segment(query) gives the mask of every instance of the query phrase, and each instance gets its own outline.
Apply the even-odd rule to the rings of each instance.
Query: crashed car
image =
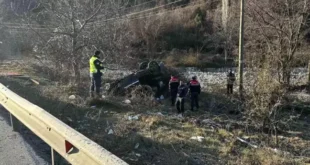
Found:
[[[156,89],[156,95],[163,95],[168,88],[169,80],[171,75],[171,71],[167,68],[166,68],[162,62],[150,61],[145,61],[139,64],[139,70],[133,73],[111,83],[110,88],[108,91],[108,93],[116,95],[124,94],[125,93],[133,87],[140,85],[148,86],[152,89]]]

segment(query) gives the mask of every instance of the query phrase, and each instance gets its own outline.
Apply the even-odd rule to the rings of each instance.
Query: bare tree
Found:
[[[39,21],[42,25],[43,30],[51,36],[45,35],[41,37],[44,41],[42,49],[45,56],[52,60],[59,62],[67,66],[71,72],[72,71],[75,82],[79,82],[80,78],[80,74],[81,62],[83,58],[82,52],[84,48],[88,46],[92,37],[90,30],[97,30],[91,27],[102,23],[99,21],[113,15],[112,5],[109,1],[99,0],[57,0],[53,1],[45,0],[40,0],[38,7],[40,10],[27,15],[27,21],[30,25]],[[42,35],[37,29],[33,28],[38,35]]]
[[[277,71],[278,75],[278,81],[285,85],[290,85],[290,80],[291,70],[294,64],[295,56],[297,51],[304,36],[306,24],[307,20],[309,16],[310,2],[307,0],[272,0],[274,1],[266,0],[252,0],[248,2],[248,15],[250,19],[252,24],[248,27],[253,34],[257,37],[249,39],[255,40],[256,46],[257,47],[264,49],[262,57],[265,61],[268,56],[268,61],[276,66],[275,70]]]

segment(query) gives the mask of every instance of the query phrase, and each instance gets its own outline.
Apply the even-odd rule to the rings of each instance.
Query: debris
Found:
[[[33,79],[30,79],[32,82],[38,85],[41,84],[39,82]]]
[[[136,152],[136,156],[141,157],[141,154],[137,153]]]
[[[110,134],[114,134],[114,132],[111,128],[108,133],[110,136]]]
[[[104,111],[104,114],[108,113],[108,111]]]
[[[246,140],[250,139],[250,137],[248,136],[243,136],[242,138]]]
[[[202,123],[205,124],[215,124],[215,122],[213,120],[209,119],[206,119],[202,120]]]
[[[200,142],[202,142],[202,138],[203,139],[205,138],[201,136],[194,136],[189,139],[194,140],[196,140]]]
[[[139,143],[137,143],[134,148],[137,149],[139,148]]]
[[[65,117],[69,120],[67,121],[73,122],[73,120],[69,117]]]
[[[104,95],[102,95],[102,98],[105,99],[107,97]]]
[[[111,86],[110,83],[106,83],[105,85],[105,89],[108,90],[109,90]]]
[[[124,102],[124,103],[129,104],[131,104],[131,101],[128,99],[127,98]]]
[[[210,119],[205,119],[201,121],[202,124],[211,126],[216,127],[221,127],[221,125]]]
[[[76,98],[76,96],[74,95],[70,95],[69,98],[71,100],[75,100]]]
[[[128,120],[131,120],[129,121],[134,120],[138,120],[140,116],[141,115],[136,115],[134,116],[128,116]]]
[[[239,137],[237,137],[237,141],[238,139],[239,141],[248,145],[254,148],[258,148],[258,146],[250,143],[244,140]]]
[[[93,107],[93,109],[97,107],[95,106],[91,106],[92,109]]]
[[[289,152],[280,150],[276,148],[266,148],[271,151],[272,151],[277,154],[287,155],[291,155],[290,154]]]

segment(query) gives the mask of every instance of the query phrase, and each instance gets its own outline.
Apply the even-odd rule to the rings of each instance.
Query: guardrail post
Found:
[[[61,165],[61,157],[52,147],[51,149],[51,153],[52,165]]]
[[[10,113],[10,120],[13,131],[18,132],[20,128],[20,124],[18,120],[17,121],[16,117],[11,114],[13,113]]]

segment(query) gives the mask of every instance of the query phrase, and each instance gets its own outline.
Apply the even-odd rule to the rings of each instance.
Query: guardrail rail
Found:
[[[57,153],[65,159],[70,163],[74,165],[128,165],[128,164],[99,145],[75,130],[47,112],[43,109],[21,97],[10,90],[2,84],[0,84],[0,103],[5,109],[9,111],[11,119],[11,123],[14,131],[18,120],[31,130],[35,134],[51,147],[52,165],[57,164],[55,157]]]

